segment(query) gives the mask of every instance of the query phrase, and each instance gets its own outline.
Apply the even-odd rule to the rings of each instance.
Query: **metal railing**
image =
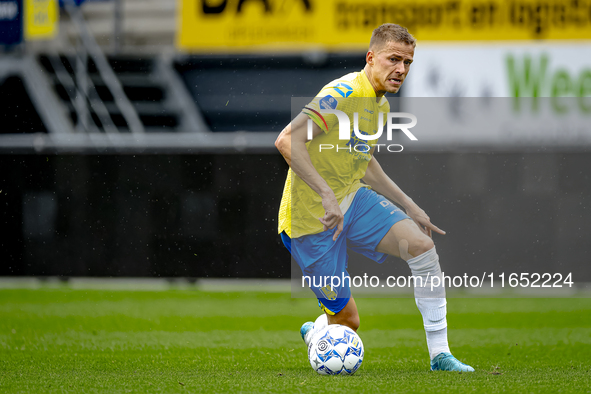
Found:
[[[100,76],[113,97],[116,105],[126,122],[132,134],[141,136],[145,132],[144,127],[133,105],[126,95],[122,86],[101,48],[97,43],[89,29],[80,9],[75,4],[73,0],[65,0],[64,7],[77,31],[75,50],[75,79],[76,95],[73,102],[77,115],[77,131],[82,132],[91,132],[90,124],[92,120],[88,104],[92,107],[100,121],[102,127],[106,133],[119,133],[119,129],[113,122],[105,105],[99,95],[93,82],[88,74],[88,58],[92,59]],[[60,60],[51,63],[60,82],[73,83],[72,77],[66,72],[68,78],[63,74],[63,65]]]

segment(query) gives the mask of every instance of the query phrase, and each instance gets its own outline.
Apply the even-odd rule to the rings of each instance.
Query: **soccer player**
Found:
[[[359,139],[351,126],[351,138],[346,145],[339,138],[339,124],[336,114],[327,114],[326,110],[339,110],[345,112],[352,121],[358,111],[358,129],[367,136],[375,135],[380,124],[377,114],[389,111],[389,104],[384,93],[397,93],[408,74],[413,59],[416,41],[406,28],[388,22],[374,30],[371,39],[364,69],[344,76],[327,84],[310,104],[283,129],[276,141],[276,146],[290,166],[282,198],[279,215],[279,232],[283,242],[306,276],[317,277],[347,275],[347,247],[380,263],[390,254],[406,261],[413,275],[423,280],[414,282],[415,301],[423,319],[431,362],[431,370],[440,370],[470,372],[475,370],[456,359],[450,352],[447,337],[446,300],[444,287],[430,280],[442,274],[432,237],[432,232],[446,234],[431,222],[427,214],[387,176],[373,155],[376,141]],[[350,283],[344,280],[340,287],[310,285],[324,313],[314,322],[305,322],[300,331],[307,346],[315,333],[329,324],[343,324],[357,331],[360,323],[358,311],[350,290]],[[312,140],[308,139],[308,119],[312,120]],[[393,204],[388,199],[403,207],[406,213]],[[332,146],[340,149],[320,149]]]

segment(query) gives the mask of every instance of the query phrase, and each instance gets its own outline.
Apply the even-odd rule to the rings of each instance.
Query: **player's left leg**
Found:
[[[417,305],[423,317],[432,364],[432,369],[437,369],[463,371],[472,371],[472,368],[461,363],[450,354],[447,339],[446,303],[445,290],[442,283],[432,283],[432,277],[441,275],[438,256],[431,238],[422,233],[416,224],[403,212],[384,197],[370,190],[360,190],[361,198],[355,208],[357,212],[357,220],[353,222],[348,230],[348,247],[357,252],[379,263],[383,262],[388,254],[403,258],[408,263],[414,277],[420,278],[419,283],[415,283],[415,297]]]
[[[412,275],[421,280],[415,280],[415,298],[417,306],[423,317],[431,363],[431,370],[441,370],[471,372],[473,368],[458,361],[450,352],[447,337],[446,302],[445,289],[443,285],[439,257],[436,252],[434,244],[430,237],[424,234],[413,221],[408,219],[396,222],[376,247],[376,251],[403,258],[411,269]],[[436,276],[440,280],[433,281]]]

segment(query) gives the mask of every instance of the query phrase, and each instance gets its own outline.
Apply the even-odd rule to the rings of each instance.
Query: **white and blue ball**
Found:
[[[311,366],[318,373],[324,375],[349,375],[355,373],[362,363],[364,355],[364,349],[362,341],[356,333],[351,329],[343,325],[329,325],[315,334],[310,343],[308,349],[308,355]]]

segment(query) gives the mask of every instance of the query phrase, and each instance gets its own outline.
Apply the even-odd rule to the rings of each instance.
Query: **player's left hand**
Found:
[[[415,222],[422,232],[432,238],[432,231],[434,231],[445,236],[446,232],[433,224],[432,224],[427,214],[419,207],[415,205],[415,206],[408,208],[407,211],[408,216]]]

